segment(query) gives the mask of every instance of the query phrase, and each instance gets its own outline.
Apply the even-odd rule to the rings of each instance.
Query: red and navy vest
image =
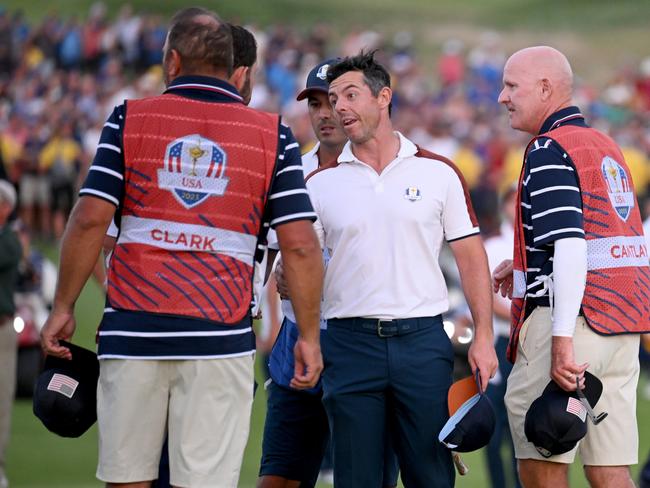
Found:
[[[636,201],[633,183],[622,153],[613,140],[595,129],[567,124],[537,137],[553,138],[567,152],[576,169],[581,193],[585,236],[587,247],[588,271],[581,312],[590,327],[599,334],[610,335],[628,333],[644,333],[650,331],[650,268],[648,264],[648,250],[645,241],[639,209]],[[511,362],[515,360],[520,330],[526,317],[526,252],[520,206],[518,206],[516,219],[513,298],[511,309],[511,333],[508,356]],[[522,181],[524,171],[522,167],[517,201],[521,201]],[[536,138],[527,146],[526,155],[533,144]]]
[[[107,299],[112,308],[205,319],[225,324],[236,324],[248,313],[252,295],[253,260],[265,205],[277,158],[279,117],[251,109],[240,104],[208,102],[165,94],[161,96],[127,102],[123,137],[125,192],[121,214],[121,230],[109,268]]]

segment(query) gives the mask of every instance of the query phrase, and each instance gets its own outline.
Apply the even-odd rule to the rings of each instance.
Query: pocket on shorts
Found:
[[[533,311],[526,319],[522,325],[519,333],[519,337],[517,349],[517,353],[521,354],[525,357],[527,357],[526,346],[526,341],[528,337],[529,328],[531,320],[535,311]]]

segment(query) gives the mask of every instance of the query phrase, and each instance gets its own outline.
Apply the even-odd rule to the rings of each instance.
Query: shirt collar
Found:
[[[401,159],[413,156],[417,153],[418,150],[415,144],[405,137],[398,131],[393,132],[398,135],[400,142],[400,147],[397,155],[395,159]],[[338,158],[338,163],[363,162],[354,156],[350,141],[348,141],[342,151]]]
[[[305,158],[316,158],[318,161],[318,157],[317,153],[321,144],[318,140],[311,149],[302,156]]]
[[[576,121],[581,119],[584,124],[584,117],[577,106],[572,106],[561,109],[549,116],[543,124],[539,133],[542,134],[557,128],[570,121]]]
[[[206,95],[211,94],[217,97],[225,97],[233,101],[243,102],[243,99],[235,87],[226,81],[218,78],[196,75],[178,76],[173,80],[166,89],[165,93],[177,93],[181,92],[188,93],[194,92],[198,94]]]

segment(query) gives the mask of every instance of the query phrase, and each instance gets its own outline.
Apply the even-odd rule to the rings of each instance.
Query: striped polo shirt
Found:
[[[255,341],[250,314],[237,325],[228,325],[206,320],[177,316],[113,309],[107,304],[99,329],[99,359],[116,358],[157,359],[200,359],[238,356],[252,354],[255,349]],[[263,220],[263,229],[298,220],[316,220],[305,186],[302,171],[293,171],[294,166],[302,167],[299,146],[289,128],[281,123],[279,130],[279,140],[277,162]],[[122,139],[127,106],[123,104],[116,107],[104,126],[94,159],[79,195],[97,197],[112,203],[117,207],[115,221],[118,227],[120,222],[120,209],[123,198],[134,198],[125,193],[124,182],[125,165]],[[185,97],[216,103],[242,103],[242,99],[234,87],[222,80],[200,76],[185,76],[176,78],[165,92]],[[264,248],[266,237],[265,230],[260,237],[259,247]]]
[[[524,163],[523,187],[521,193],[521,213],[525,239],[527,260],[526,279],[526,295],[530,310],[536,306],[549,306],[547,277],[552,277],[553,267],[554,242],[559,239],[576,237],[584,239],[582,204],[579,184],[574,164],[566,151],[550,137],[542,137],[537,139],[529,150]],[[542,125],[540,135],[564,125],[587,127],[584,118],[577,107],[569,107],[552,114]]]

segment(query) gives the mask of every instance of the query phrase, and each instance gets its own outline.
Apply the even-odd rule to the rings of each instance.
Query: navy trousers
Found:
[[[366,319],[328,319],[328,329],[321,334],[322,349],[325,366],[323,377],[323,402],[329,418],[333,447],[335,486],[339,488],[381,488],[387,423],[397,455],[403,482],[406,488],[452,487],[454,483],[454,472],[450,451],[438,442],[437,436],[448,418],[447,393],[452,382],[453,356],[452,345],[442,326],[441,316],[380,323]]]

